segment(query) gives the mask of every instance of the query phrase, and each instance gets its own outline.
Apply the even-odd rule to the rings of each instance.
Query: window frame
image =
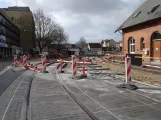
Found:
[[[140,49],[141,51],[145,49],[145,40],[142,36],[140,40]]]
[[[129,50],[130,54],[135,54],[135,39],[134,38],[130,38],[129,41]]]

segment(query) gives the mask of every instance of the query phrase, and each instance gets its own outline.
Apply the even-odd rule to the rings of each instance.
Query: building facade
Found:
[[[127,54],[141,54],[146,57],[161,57],[161,24],[161,19],[159,20],[155,20],[150,23],[149,21],[147,24],[146,24],[139,26],[137,26],[132,29],[127,29],[123,30],[124,32],[123,36],[124,50],[124,55]]]
[[[13,23],[10,19],[1,8],[0,11],[0,58],[5,58],[13,56],[14,54],[18,54],[22,53],[22,48],[20,46],[20,31],[18,26]]]
[[[87,54],[91,55],[89,54],[94,55],[101,54],[102,52],[102,47],[100,43],[88,43],[88,52],[84,54],[89,55]]]
[[[161,1],[159,0],[154,0],[156,1],[151,0],[147,0],[120,26],[116,31],[122,30],[123,40],[123,53],[124,55],[129,54],[141,54],[142,56],[149,57],[157,58],[155,57],[161,58]]]
[[[29,8],[30,7],[8,7],[3,9],[5,12],[16,25],[19,26],[20,30],[20,45],[23,49],[24,53],[31,54],[32,54],[33,50],[34,49],[36,48],[35,33],[35,26],[33,17],[32,13]]]
[[[80,54],[80,50],[79,47],[78,47],[74,44],[58,44],[60,45],[56,44],[51,44],[49,45],[48,46],[48,51],[50,55],[58,54],[69,55],[79,55]]]
[[[102,47],[104,51],[115,50],[116,46],[116,44],[115,40],[111,39],[105,39],[107,40],[102,40],[101,43]]]
[[[122,41],[118,41],[120,42],[116,42],[116,49],[122,51],[122,47],[123,47]]]

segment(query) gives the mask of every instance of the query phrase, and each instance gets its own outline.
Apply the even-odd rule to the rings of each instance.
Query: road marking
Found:
[[[75,114],[67,116],[56,117],[47,119],[42,119],[45,120],[56,120],[54,119],[58,120],[56,119],[67,118],[77,116],[82,115],[86,115],[83,113],[79,113],[81,114]]]
[[[0,75],[4,74],[5,72],[11,68],[11,66],[7,66],[5,69],[0,72]]]
[[[143,104],[148,106],[159,111],[161,111],[161,110],[153,106],[142,101],[136,98],[133,98],[127,95],[128,94],[120,93],[126,96],[128,98],[130,98],[137,101],[142,103]],[[129,89],[128,91],[130,91]],[[131,92],[132,92],[132,91],[131,90]],[[134,91],[134,93],[135,93],[135,92]]]
[[[108,109],[106,108],[96,101],[91,97],[87,94],[81,89],[77,86],[76,85],[72,85],[75,86],[77,88],[83,93],[96,103],[99,105],[112,115],[119,120],[122,120],[114,114]]]
[[[110,109],[111,111],[124,109],[128,109],[137,107],[141,107],[146,106],[145,104],[143,105],[137,105],[128,107],[124,107],[118,108]],[[149,105],[154,105],[158,103],[153,103],[151,104],[146,104]]]
[[[19,84],[14,92],[14,93],[11,99],[10,100],[8,105],[3,115],[2,120],[4,120],[6,114],[13,99],[21,83],[23,82],[24,78],[23,78]],[[20,75],[16,80],[21,77]]]
[[[149,95],[144,95],[141,93],[134,91],[130,91],[132,92],[140,95],[144,97],[148,98],[157,102],[161,103],[161,101],[156,99],[154,99],[148,96]],[[140,84],[148,86],[160,88],[161,87],[157,86],[145,83],[135,80],[131,80],[133,81]],[[117,75],[118,77],[123,78],[124,78],[124,77]],[[148,93],[150,92],[142,91]],[[139,91],[141,91],[140,89]],[[129,90],[128,89],[128,91],[129,91]]]

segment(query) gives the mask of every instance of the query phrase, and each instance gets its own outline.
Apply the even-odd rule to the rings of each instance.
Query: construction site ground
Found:
[[[154,85],[161,86],[161,71],[160,69],[156,69],[144,68],[137,66],[132,66],[131,73],[133,81],[134,80],[135,80],[146,83]],[[110,63],[106,62],[101,62],[103,63],[97,63],[100,65],[104,68],[110,68],[111,71],[115,72],[124,73],[125,71],[125,65],[123,63],[109,62]],[[124,76],[123,74],[122,76]]]

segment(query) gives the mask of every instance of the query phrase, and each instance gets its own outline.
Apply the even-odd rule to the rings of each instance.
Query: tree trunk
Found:
[[[41,54],[43,49],[42,48],[38,48],[40,49],[40,52]]]

